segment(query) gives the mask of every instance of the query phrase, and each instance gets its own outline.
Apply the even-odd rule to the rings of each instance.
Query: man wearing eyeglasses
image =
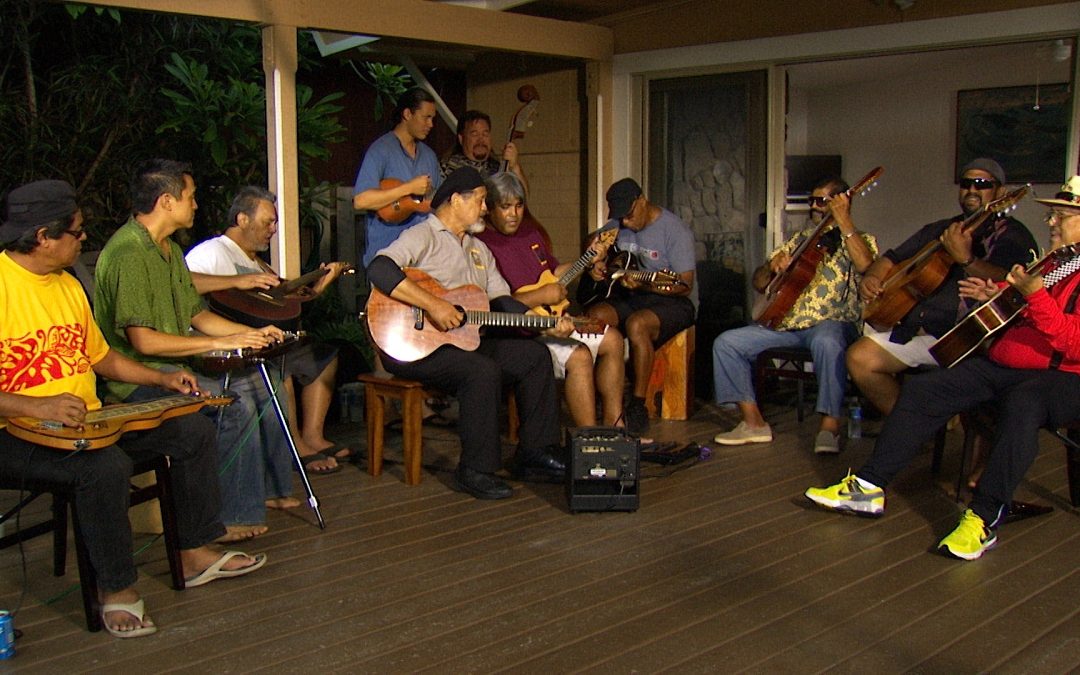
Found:
[[[773,253],[753,274],[752,282],[758,293],[763,293],[775,275],[782,273],[793,261],[791,254],[815,233],[827,215],[832,215],[836,225],[822,234],[819,244],[826,252],[806,287],[774,330],[760,325],[751,325],[723,332],[713,343],[713,371],[716,401],[720,404],[735,403],[743,419],[733,430],[716,435],[715,442],[725,445],[739,445],[772,441],[772,433],[757,404],[752,384],[752,366],[760,353],[770,348],[803,347],[811,350],[818,383],[817,411],[822,415],[813,450],[819,454],[839,453],[839,431],[846,385],[845,350],[857,336],[861,309],[858,294],[859,277],[873,263],[877,250],[876,238],[858,231],[850,216],[849,186],[839,178],[832,177],[819,181],[809,198],[810,222]]]
[[[961,172],[958,197],[963,214],[926,225],[899,246],[884,253],[865,273],[859,292],[863,302],[871,302],[883,292],[883,281],[894,266],[912,257],[927,243],[939,239],[953,262],[943,283],[932,293],[917,303],[891,331],[877,331],[867,323],[862,336],[849,349],[846,356],[848,372],[862,393],[884,414],[889,414],[896,403],[900,391],[899,374],[912,367],[937,365],[928,348],[953,327],[964,311],[959,292],[959,281],[968,276],[1003,281],[1008,269],[1031,259],[1031,252],[1038,248],[1034,238],[1025,226],[1015,218],[993,216],[974,233],[963,231],[962,220],[1005,194],[1005,172],[997,161],[981,157],[966,165]]]
[[[185,394],[201,393],[193,374],[185,370],[167,372],[149,368],[110,348],[92,316],[87,297],[76,279],[62,271],[77,260],[86,233],[73,186],[61,180],[41,180],[13,189],[7,198],[7,219],[0,228],[0,414],[0,485],[18,489],[62,485],[72,490],[90,563],[98,579],[101,618],[106,629],[114,637],[133,638],[157,632],[136,587],[138,573],[132,558],[132,537],[127,514],[131,460],[126,452],[151,452],[169,455],[183,570],[189,588],[215,579],[242,575],[262,567],[267,557],[223,552],[211,544],[226,531],[218,517],[221,500],[215,475],[217,467],[213,421],[202,415],[185,415],[166,420],[157,428],[123,435],[119,443],[87,452],[58,450],[18,438],[6,430],[8,418],[27,417],[53,421],[69,428],[83,425],[88,411],[101,407],[96,391],[97,375],[133,384],[154,386]]]
[[[876,517],[885,513],[885,487],[903,470],[921,448],[952,416],[988,403],[997,403],[996,434],[986,465],[971,502],[954,531],[941,540],[937,549],[948,556],[974,561],[997,542],[996,530],[1007,512],[1013,493],[1039,453],[1038,433],[1041,427],[1057,428],[1080,417],[1080,273],[1080,257],[1064,246],[1080,243],[1080,176],[1073,176],[1053,199],[1036,200],[1050,207],[1049,225],[1051,248],[1058,253],[1031,271],[1018,264],[1009,270],[1005,283],[994,283],[973,275],[960,285],[962,296],[985,302],[1002,288],[1011,285],[1025,300],[1020,320],[1003,330],[985,355],[970,356],[950,369],[940,369],[906,381],[892,414],[887,418],[868,462],[834,486],[807,489],[806,497],[824,508],[842,513]]]

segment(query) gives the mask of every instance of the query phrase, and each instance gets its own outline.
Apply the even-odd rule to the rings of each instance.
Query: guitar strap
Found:
[[[1080,283],[1077,283],[1074,287],[1066,304],[1064,310],[1065,314],[1070,314],[1074,313],[1076,305],[1080,296]],[[1052,353],[1048,368],[1054,370],[1059,369],[1064,357],[1063,352],[1056,350]]]

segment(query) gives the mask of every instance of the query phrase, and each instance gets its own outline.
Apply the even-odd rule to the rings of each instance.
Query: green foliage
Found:
[[[412,80],[410,76],[401,65],[389,64],[374,62],[363,62],[359,68],[355,62],[348,60],[349,65],[360,78],[374,88],[376,92],[374,107],[375,119],[382,120],[386,109],[393,110],[399,97],[412,86]]]

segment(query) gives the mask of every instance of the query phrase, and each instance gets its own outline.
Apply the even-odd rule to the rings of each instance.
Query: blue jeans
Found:
[[[727,331],[715,338],[712,351],[716,403],[757,402],[753,387],[752,372],[757,356],[764,350],[774,348],[807,348],[811,351],[818,385],[817,412],[830,417],[841,417],[847,376],[845,360],[845,350],[857,336],[857,328],[851,322],[825,321],[807,329],[788,331],[775,331],[755,324]]]
[[[222,505],[220,519],[224,525],[252,525],[266,523],[266,498],[285,496],[291,493],[292,460],[283,431],[275,413],[261,376],[255,369],[232,372],[229,390],[237,396],[233,403],[223,408],[204,408],[218,423],[218,473]],[[140,386],[128,397],[128,401],[143,400],[166,395],[158,388]],[[220,380],[197,374],[200,387],[214,394],[221,394],[223,384]],[[275,369],[271,367],[269,371],[280,396],[281,392]]]

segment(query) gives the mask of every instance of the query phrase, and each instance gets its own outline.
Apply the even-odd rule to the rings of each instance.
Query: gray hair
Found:
[[[525,189],[519,178],[513,172],[499,172],[489,177],[485,182],[487,189],[486,201],[488,209],[492,210],[499,204],[518,199],[525,203]]]
[[[228,215],[228,223],[225,229],[238,225],[237,218],[242,213],[253,219],[257,209],[259,201],[265,200],[272,204],[276,204],[276,195],[268,190],[257,186],[245,186],[239,190],[232,202]]]

